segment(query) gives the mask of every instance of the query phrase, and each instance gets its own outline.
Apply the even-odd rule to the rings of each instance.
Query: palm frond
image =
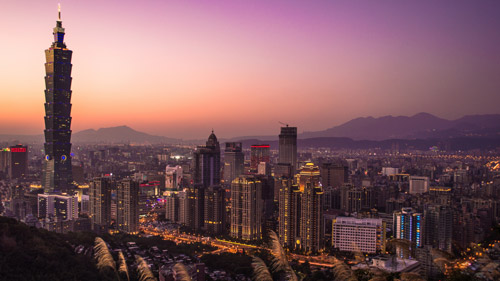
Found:
[[[137,269],[138,273],[139,281],[157,281],[156,277],[154,277],[154,276],[150,269],[148,265],[142,257],[138,255],[135,256],[135,257],[137,265]]]
[[[447,273],[447,269],[452,263],[453,262],[445,258],[436,258],[434,259],[433,260],[434,264],[444,273],[446,274]]]
[[[118,272],[121,278],[122,277],[126,277],[126,280],[128,281],[130,280],[129,275],[127,264],[122,251],[119,251],[118,256]]]
[[[180,263],[178,263],[174,265],[173,269],[174,275],[174,279],[180,281],[190,281],[192,280],[190,275],[184,264]]]
[[[286,255],[277,235],[274,231],[269,231],[270,241],[270,250],[272,255],[272,259],[271,270],[274,272],[284,271],[286,275],[286,279],[292,281],[299,281],[295,273],[289,264]]]
[[[348,265],[341,261],[337,259],[335,259],[332,270],[334,275],[334,280],[357,281],[357,278],[352,270]]]
[[[100,272],[107,271],[105,270],[110,270],[116,272],[116,267],[115,262],[105,242],[102,238],[98,237],[95,238],[94,255],[95,260],[96,259],[97,263],[97,267]]]
[[[252,279],[256,281],[273,281],[271,273],[270,273],[268,268],[264,261],[258,257],[254,256],[252,256],[252,262],[253,274]]]
[[[388,241],[387,242],[387,246],[392,248],[396,250],[396,252],[400,251],[405,259],[406,259],[410,256],[410,252],[412,248],[413,242],[405,239],[401,239],[395,238]]]
[[[352,245],[354,249],[354,251],[353,251],[355,259],[357,263],[361,263],[366,262],[365,256],[363,254],[361,250],[357,244],[356,242],[352,242]]]

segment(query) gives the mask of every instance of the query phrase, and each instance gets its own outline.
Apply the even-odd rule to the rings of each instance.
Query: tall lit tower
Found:
[[[287,164],[292,165],[292,172],[295,173],[297,166],[297,127],[289,127],[287,124],[286,127],[281,127],[281,132],[279,136],[279,156],[278,163]]]
[[[322,199],[323,193],[322,186],[320,182],[320,169],[312,163],[308,163],[300,169],[300,173],[296,177],[296,182],[297,182],[300,194],[300,209],[297,210],[300,212],[299,227],[300,247],[308,252],[316,252],[323,248],[323,231],[324,227],[323,220],[323,214]]]
[[[42,183],[45,192],[60,192],[70,189],[72,185],[72,168],[70,152],[71,150],[71,119],[70,115],[71,109],[71,73],[72,65],[71,63],[72,51],[66,48],[64,41],[65,30],[62,26],[60,8],[55,28],[53,29],[54,41],[49,49],[45,50],[46,60],[45,67],[46,71],[45,82],[46,86],[45,95],[45,142],[44,146],[45,150],[45,159]]]

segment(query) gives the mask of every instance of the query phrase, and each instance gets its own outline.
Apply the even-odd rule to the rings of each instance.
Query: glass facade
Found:
[[[45,68],[46,72],[45,81],[46,86],[45,93],[45,143],[44,147],[45,153],[44,173],[42,181],[43,187],[46,192],[60,192],[65,191],[71,188],[73,180],[72,176],[71,151],[71,83],[72,79],[71,74],[72,66],[71,61],[72,55],[72,51],[67,49],[64,41],[64,28],[62,28],[62,22],[58,19],[54,32],[54,41],[51,47],[45,51],[46,59]]]

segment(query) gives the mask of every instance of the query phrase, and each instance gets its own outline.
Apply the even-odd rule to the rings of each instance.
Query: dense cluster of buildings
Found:
[[[194,147],[187,145],[80,145],[76,153],[71,152],[71,51],[66,48],[62,23],[58,20],[54,32],[54,43],[46,52],[45,142],[42,155],[37,148],[30,150],[24,145],[12,145],[0,150],[0,212],[35,226],[61,232],[88,230],[99,232],[123,232],[136,234],[141,232],[140,218],[162,218],[189,231],[211,236],[224,236],[247,243],[260,241],[271,230],[276,232],[283,246],[290,250],[306,254],[315,254],[326,250],[380,254],[385,253],[391,238],[409,242],[409,249],[397,249],[397,255],[411,260],[412,267],[422,264],[424,274],[432,274],[430,251],[434,249],[450,252],[456,247],[463,249],[486,238],[494,225],[500,221],[500,174],[497,154],[488,152],[464,152],[416,151],[410,147],[387,150],[334,150],[318,148],[297,148],[297,127],[282,126],[277,145],[258,143],[245,147],[242,142],[225,142],[222,148],[213,130],[204,145]],[[388,262],[387,258],[377,258],[378,263]],[[30,163],[29,151],[37,161]]]

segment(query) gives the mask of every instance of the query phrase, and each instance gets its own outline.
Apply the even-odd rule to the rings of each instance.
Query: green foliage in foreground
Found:
[[[41,229],[37,229],[18,222],[16,220],[0,216],[0,280],[7,280],[11,281],[18,280],[101,280],[97,269],[91,257],[75,254],[70,244],[66,242],[63,235]]]

